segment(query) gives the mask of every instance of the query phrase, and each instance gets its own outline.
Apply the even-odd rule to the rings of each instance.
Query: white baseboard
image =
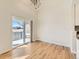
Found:
[[[48,41],[39,39],[38,40],[45,42],[52,44],[54,44],[66,47],[71,48],[69,46],[64,44],[52,41]]]
[[[8,52],[12,50],[13,49],[8,49],[3,51],[2,52],[1,50],[0,55]]]

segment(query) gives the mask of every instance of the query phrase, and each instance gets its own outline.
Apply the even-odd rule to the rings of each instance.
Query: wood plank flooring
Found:
[[[12,51],[9,52],[5,54],[0,55],[0,59],[75,59],[68,48],[56,45],[52,44],[50,44],[42,42],[35,42],[25,45],[21,46],[17,48]]]

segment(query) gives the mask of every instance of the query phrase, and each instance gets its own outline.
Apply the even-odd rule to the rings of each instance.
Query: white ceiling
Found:
[[[11,10],[12,14],[16,16],[21,16],[25,17],[29,19],[29,18],[33,18],[34,14],[34,10],[35,10],[33,5],[31,1],[29,0],[13,0],[12,2],[11,0],[12,4],[11,8],[12,6]]]

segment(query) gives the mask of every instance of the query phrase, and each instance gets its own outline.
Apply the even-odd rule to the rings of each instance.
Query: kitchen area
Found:
[[[76,47],[75,51],[76,55],[76,59],[79,59],[79,0],[75,0],[74,9],[74,23],[75,35],[75,39],[74,39],[76,44],[75,45],[75,49]]]

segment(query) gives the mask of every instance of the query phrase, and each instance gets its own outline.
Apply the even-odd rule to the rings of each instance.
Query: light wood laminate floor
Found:
[[[52,44],[50,44],[42,42],[33,42],[33,43],[21,46],[15,49],[14,50],[2,55],[0,55],[0,59],[74,59],[74,57],[71,53],[69,49],[64,47]]]

